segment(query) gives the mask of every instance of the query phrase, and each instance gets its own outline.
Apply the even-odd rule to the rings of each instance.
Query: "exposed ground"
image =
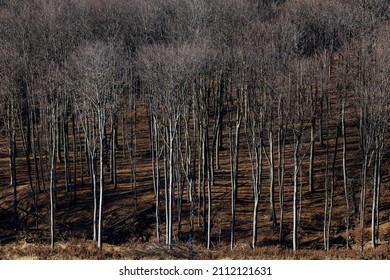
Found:
[[[116,190],[108,183],[105,192],[103,249],[100,253],[92,239],[92,217],[93,205],[90,182],[86,174],[82,185],[79,169],[77,179],[77,199],[65,192],[61,166],[58,172],[58,194],[56,214],[56,243],[53,249],[50,248],[49,205],[49,195],[47,189],[38,194],[38,219],[35,219],[28,182],[28,178],[18,177],[18,189],[20,224],[17,232],[13,230],[12,216],[13,192],[9,185],[8,160],[6,150],[1,145],[0,170],[0,259],[247,259],[387,259],[390,255],[390,231],[389,212],[390,207],[388,160],[384,162],[383,186],[380,209],[380,245],[375,249],[370,249],[370,220],[367,212],[366,227],[364,235],[364,251],[360,246],[360,232],[357,226],[350,231],[351,248],[347,250],[344,221],[345,205],[340,175],[336,184],[331,233],[331,250],[327,252],[323,250],[324,191],[323,180],[324,167],[321,146],[317,151],[319,155],[316,161],[316,191],[312,193],[307,192],[308,186],[303,181],[302,188],[302,212],[299,233],[299,250],[293,253],[291,244],[292,220],[292,177],[286,176],[284,236],[282,242],[279,242],[279,226],[272,227],[269,216],[268,165],[264,162],[264,182],[262,188],[259,216],[259,249],[250,249],[253,205],[250,177],[250,168],[244,138],[240,155],[240,173],[237,209],[237,246],[230,250],[230,202],[231,198],[229,164],[226,146],[221,152],[221,169],[216,172],[215,185],[213,189],[213,208],[212,247],[209,251],[205,249],[205,237],[202,224],[201,213],[195,212],[195,231],[190,245],[189,238],[188,197],[184,195],[182,225],[180,237],[177,232],[177,223],[175,223],[174,236],[175,244],[170,250],[163,245],[165,229],[162,225],[160,243],[156,240],[155,221],[155,208],[151,172],[151,161],[148,148],[147,120],[145,114],[140,114],[137,126],[138,136],[137,143],[137,183],[134,189],[127,156],[123,157],[120,146],[118,152],[118,186]],[[349,166],[358,165],[357,142],[349,146]],[[23,155],[19,153],[18,166],[21,174],[26,174]],[[287,158],[287,171],[292,168],[291,159]],[[279,210],[278,198],[276,199],[277,215]],[[368,191],[367,207],[371,201]],[[352,182],[352,187],[358,188],[357,183]],[[307,172],[306,164],[302,172]],[[341,165],[341,158],[337,164]]]

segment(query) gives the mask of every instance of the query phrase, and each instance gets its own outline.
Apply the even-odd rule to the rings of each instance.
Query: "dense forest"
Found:
[[[381,234],[381,225],[389,221],[390,207],[388,152],[390,65],[390,5],[388,0],[0,0],[0,197],[0,244],[28,237],[33,243],[43,239],[54,247],[56,240],[82,236],[95,241],[98,248],[104,243],[128,241],[135,232],[124,229],[136,224],[140,242],[149,240],[169,247],[176,243],[200,244],[209,250],[223,241],[232,249],[244,238],[252,248],[273,244],[297,250],[307,241],[313,240],[326,250],[336,245],[348,248],[356,244],[362,251],[367,243],[373,248],[390,236]],[[72,224],[75,219],[81,220],[77,227]]]

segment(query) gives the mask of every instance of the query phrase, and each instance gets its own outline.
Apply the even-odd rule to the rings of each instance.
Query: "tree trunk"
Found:
[[[260,145],[259,147],[254,149],[255,154],[254,158],[255,162],[255,168],[252,172],[254,175],[254,180],[253,184],[254,190],[254,200],[253,215],[252,238],[252,247],[254,250],[257,246],[258,234],[258,210],[259,206],[260,190],[262,182],[262,146],[262,141],[260,138]],[[252,167],[253,169],[253,164]]]
[[[7,107],[8,119],[8,127],[9,149],[9,157],[10,179],[10,184],[13,190],[13,218],[14,230],[17,231],[19,223],[18,212],[18,199],[17,192],[16,169],[16,143],[14,115],[14,102],[11,97],[11,104]]]
[[[167,216],[168,224],[168,240],[167,245],[170,246],[172,245],[173,229],[173,225],[172,221],[173,213],[172,214],[173,206],[173,200],[174,192],[173,194],[174,184],[174,134],[172,120],[169,120],[169,181],[168,202],[168,218]]]
[[[364,233],[365,213],[365,206],[366,190],[366,186],[368,163],[368,152],[365,152],[364,155],[361,173],[361,183],[360,204],[359,210],[360,216],[359,216],[361,239],[360,241],[361,243],[361,250],[363,250],[364,242]]]
[[[73,155],[73,197],[76,202],[77,198],[77,160],[78,152],[76,140],[76,134],[75,121],[75,117],[76,116],[72,115],[72,137]]]
[[[329,242],[327,227],[327,223],[329,208],[329,124],[327,127],[326,145],[325,164],[325,183],[324,181],[325,187],[324,186],[325,192],[325,201],[324,206],[325,204],[324,213],[323,230],[324,246],[324,250],[328,250],[329,246],[328,244]]]
[[[314,117],[313,116],[311,121],[310,136],[310,156],[309,163],[310,161],[309,168],[309,192],[312,193],[314,192],[314,170],[315,146],[315,129],[316,121]]]
[[[155,197],[155,206],[156,228],[156,233],[157,241],[160,242],[160,208],[160,172],[159,149],[159,136],[157,126],[157,121],[155,116],[151,116],[151,145],[152,153],[153,177]]]
[[[66,116],[63,116],[63,120],[61,121],[62,125],[62,129],[63,133],[62,132],[63,140],[64,157],[65,179],[66,191],[67,193],[70,192],[71,179],[69,165],[69,132],[67,120],[66,119],[65,120]]]
[[[276,219],[275,200],[275,189],[274,191],[275,185],[275,179],[274,170],[275,166],[274,159],[274,137],[273,135],[274,133],[272,128],[270,128],[269,133],[269,150],[270,148],[269,154],[270,174],[270,218],[272,222],[272,226],[276,226]]]
[[[295,252],[298,248],[298,215],[297,211],[298,207],[298,186],[299,164],[299,155],[300,137],[295,134],[294,135],[294,164],[293,185],[293,249]]]
[[[231,214],[232,218],[231,225],[231,249],[235,248],[236,240],[236,235],[235,231],[236,223],[236,205],[238,189],[238,164],[239,142],[239,137],[242,115],[241,117],[241,112],[238,104],[236,108],[235,130],[233,135],[233,130],[231,116],[230,119],[231,126],[230,129],[230,154],[231,176],[231,185],[232,189],[231,200]],[[229,114],[231,115],[231,111]]]
[[[379,218],[379,204],[380,196],[381,176],[382,154],[384,145],[383,140],[383,133],[379,132],[375,140],[375,149],[374,172],[373,196],[372,208],[371,217],[371,247],[374,248],[376,247],[376,242],[378,238]]]
[[[279,242],[281,243],[283,240],[283,233],[284,211],[284,183],[285,161],[285,142],[286,138],[282,127],[281,125],[279,130],[278,137],[278,172],[279,194],[279,198],[280,216],[279,221],[280,219],[279,226]]]
[[[344,193],[346,205],[346,215],[345,219],[346,229],[346,247],[349,248],[349,237],[350,215],[350,207],[349,202],[348,187],[347,166],[346,162],[347,160],[347,139],[346,134],[345,113],[345,98],[344,96],[342,102],[341,123],[341,131],[343,139],[342,166],[343,164],[343,181]]]
[[[52,147],[50,154],[51,165],[50,172],[50,227],[51,245],[52,249],[54,247],[54,243],[55,215],[55,183],[56,177],[55,179],[56,171],[56,149],[58,149],[58,147],[56,147],[57,142],[56,144],[57,139],[56,138],[57,134],[55,120],[54,115],[54,111],[53,114],[50,127],[52,132],[51,135],[51,141]]]
[[[100,147],[98,148],[100,149],[99,154],[99,211],[98,234],[98,247],[101,251],[102,247],[103,224],[103,207],[104,185],[104,166],[105,162],[104,158],[105,144],[104,146],[105,138],[105,120],[104,111],[103,113],[101,107],[99,112],[98,110],[99,126],[99,131],[100,135],[99,140]]]

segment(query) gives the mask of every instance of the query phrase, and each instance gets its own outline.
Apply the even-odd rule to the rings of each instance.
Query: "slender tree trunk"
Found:
[[[341,131],[343,139],[342,163],[343,167],[343,183],[344,193],[346,205],[346,215],[345,219],[346,227],[346,245],[348,249],[349,247],[349,238],[350,216],[350,207],[349,202],[348,187],[347,166],[347,139],[346,134],[345,113],[345,97],[343,97],[341,111],[342,109],[341,116]]]
[[[371,215],[371,247],[374,248],[376,247],[376,237],[375,233],[376,233],[375,227],[376,223],[376,210],[377,192],[378,174],[378,153],[376,150],[375,152],[374,169],[373,188],[372,206]]]
[[[310,134],[310,146],[309,173],[309,192],[312,193],[314,192],[314,170],[315,146],[315,131],[316,121],[315,117],[312,117],[311,123]]]
[[[276,226],[276,220],[275,199],[275,179],[274,170],[275,166],[274,159],[274,133],[272,128],[270,128],[269,133],[269,150],[270,148],[269,154],[270,174],[270,218],[272,222],[272,226]]]
[[[285,161],[285,135],[282,126],[281,126],[279,130],[278,143],[278,172],[279,194],[279,198],[280,216],[279,221],[280,219],[279,226],[279,242],[281,243],[283,240],[283,233],[284,211],[284,183]]]
[[[376,176],[377,174],[377,180],[376,182],[377,186],[377,190],[375,212],[376,217],[375,226],[375,236],[379,241],[379,209],[381,192],[382,174],[381,174],[383,158],[384,142],[386,130],[388,129],[387,123],[386,126],[382,127],[379,136],[379,147],[378,156],[377,171]]]
[[[294,135],[294,160],[293,191],[293,249],[295,252],[298,248],[298,212],[297,214],[298,206],[298,187],[299,165],[299,155],[300,137],[295,134]]]
[[[262,182],[262,141],[261,138],[258,149],[255,145],[254,152],[254,156],[255,166],[252,165],[252,171],[254,178],[253,186],[254,188],[254,201],[253,214],[252,237],[252,247],[254,250],[257,246],[258,234],[258,212],[259,206],[260,190]]]
[[[234,152],[233,143],[233,130],[232,125],[231,112],[229,112],[230,118],[229,117],[230,127],[230,134],[229,132],[230,137],[229,141],[230,153],[229,151],[230,159],[230,164],[231,184],[231,218],[232,216],[231,225],[231,249],[233,249],[235,245],[236,240],[235,239],[235,222],[236,224],[235,217],[236,211],[235,207],[236,203],[236,193],[234,179],[235,181],[234,166],[234,159],[233,150]]]
[[[70,192],[71,179],[69,165],[69,132],[67,120],[66,119],[65,120],[66,116],[63,116],[63,120],[61,121],[62,125],[62,129],[63,133],[62,132],[63,140],[64,157],[65,177],[66,191],[67,193]]]
[[[82,143],[81,136],[80,126],[79,125],[77,126],[78,142],[80,158],[80,166],[81,182],[82,187],[84,184],[84,159]]]
[[[77,198],[77,157],[78,153],[76,139],[75,117],[73,114],[72,116],[72,137],[73,155],[73,193],[74,199],[76,202]]]
[[[165,210],[165,220],[166,218],[165,235],[166,235],[165,244],[168,245],[169,243],[169,192],[168,187],[169,189],[168,180],[168,148],[166,144],[165,143],[164,146],[164,182]],[[167,128],[165,127],[164,131],[164,135],[165,139],[164,142],[167,143],[168,140],[169,142]]]
[[[212,180],[211,175],[212,163],[210,163],[210,155],[211,154],[207,153],[207,179],[208,177],[207,184],[208,201],[207,226],[207,248],[209,251],[211,244],[211,229],[212,221],[211,223],[212,205],[212,197],[211,188],[213,183]],[[212,153],[211,156],[212,158]]]
[[[156,236],[159,243],[160,241],[160,173],[159,150],[159,139],[157,125],[157,121],[154,116],[151,116],[151,141],[152,157],[153,173],[153,177],[155,197],[155,206],[156,228]]]
[[[137,174],[136,170],[137,166],[137,132],[136,134],[137,128],[137,110],[136,101],[135,103],[133,99],[132,107],[134,115],[131,125],[132,126],[131,135],[131,140],[130,138],[131,144],[131,161],[132,179],[132,183],[135,196],[135,204],[137,210],[138,201],[137,190]]]
[[[327,130],[326,142],[325,169],[325,183],[324,181],[325,187],[325,202],[324,215],[323,230],[324,246],[324,250],[328,250],[329,246],[328,247],[329,239],[327,233],[328,233],[327,228],[327,223],[329,208],[329,125],[328,123]]]
[[[102,247],[103,224],[103,207],[104,185],[104,168],[105,162],[104,158],[105,144],[104,146],[105,138],[105,119],[104,112],[100,111],[98,112],[99,122],[99,131],[100,135],[99,140],[100,147],[98,148],[100,149],[99,154],[99,211],[98,234],[98,247],[101,251]],[[100,110],[104,110],[102,109],[100,108]]]
[[[374,233],[377,240],[379,240],[379,209],[381,190],[381,180],[382,182],[381,173],[382,162],[383,152],[383,145],[379,153],[379,159],[377,169],[377,190],[375,212],[376,217],[375,222],[375,228],[374,226],[375,233]]]
[[[33,160],[34,164],[34,172],[35,186],[34,191],[35,189],[35,194],[40,192],[41,190],[41,180],[39,172],[39,167],[37,155],[36,138],[36,131],[37,131],[35,123],[36,123],[35,110],[31,110],[30,115],[32,126],[31,132]],[[36,211],[35,210],[36,218],[36,226],[38,226],[38,213],[36,205],[34,207]]]
[[[235,231],[236,223],[236,205],[238,189],[238,164],[239,142],[239,136],[242,116],[241,115],[241,111],[238,107],[241,105],[237,105],[237,108],[235,124],[235,130],[233,134],[233,130],[231,116],[230,119],[231,126],[230,129],[230,145],[231,179],[231,185],[232,189],[231,200],[231,214],[232,218],[231,227],[231,249],[235,248],[236,240],[236,235]]]
[[[383,147],[383,143],[382,132],[379,132],[375,140],[375,149],[374,172],[373,196],[372,208],[371,217],[371,247],[374,248],[377,246],[376,242],[378,239],[379,217],[379,203],[380,197],[381,175],[382,153]]]
[[[202,171],[203,149],[202,138],[201,133],[202,135],[203,131],[201,128],[201,125],[198,123],[197,127],[199,136],[197,139],[198,145],[198,176],[197,180],[198,192],[198,209],[197,213],[198,223],[198,227],[201,227],[201,215],[202,205],[201,203],[203,199],[202,192]]]
[[[334,192],[334,188],[336,177],[336,173],[335,175],[336,169],[336,164],[338,148],[338,140],[339,138],[338,129],[337,127],[336,137],[336,141],[333,155],[332,168],[332,177],[330,193],[330,198],[328,215],[327,228],[327,246],[326,250],[329,251],[330,247],[330,236],[332,219],[333,207]]]
[[[204,234],[207,234],[207,218],[206,197],[206,189],[207,171],[208,165],[207,167],[208,153],[208,143],[206,143],[208,140],[207,126],[206,129],[204,124],[202,135],[202,210],[203,226],[203,230]]]
[[[190,208],[189,215],[189,223],[190,227],[189,232],[189,239],[188,241],[191,246],[193,241],[194,227],[194,197],[193,190],[194,172],[192,169],[192,147],[190,135],[189,120],[189,113],[186,109],[184,116],[184,120],[185,124],[184,127],[185,131],[184,132],[185,150],[184,157],[182,156],[182,163],[188,186],[188,199]],[[181,155],[183,155],[181,151]]]
[[[54,243],[55,215],[55,183],[56,177],[55,179],[56,171],[56,148],[57,150],[56,143],[56,138],[57,134],[55,121],[54,112],[53,113],[51,127],[52,132],[51,135],[51,140],[52,148],[50,154],[51,165],[50,172],[50,227],[51,245],[52,249],[54,247]]]
[[[116,157],[117,141],[118,143],[117,136],[117,132],[118,128],[117,119],[116,113],[111,113],[110,140],[110,159],[109,178],[109,182],[114,185],[114,189],[118,188],[117,187],[117,178]]]
[[[114,189],[116,189],[118,185],[117,174],[117,159],[116,155],[118,139],[117,138],[118,131],[116,121],[117,121],[115,118],[115,122],[113,126],[112,139],[112,165],[111,167],[112,171],[112,175],[113,179]]]
[[[364,242],[364,233],[365,213],[365,206],[366,190],[366,186],[368,163],[368,152],[365,152],[364,155],[361,173],[362,173],[361,182],[360,204],[360,212],[359,210],[360,215],[359,222],[360,222],[361,240],[360,239],[361,245],[361,250],[363,250]]]
[[[11,104],[7,107],[8,119],[8,127],[9,149],[9,156],[10,178],[10,184],[13,190],[13,216],[14,230],[17,231],[19,223],[18,212],[18,199],[17,192],[16,169],[16,143],[14,113],[14,101],[11,97]]]
[[[37,129],[36,133],[37,135],[37,146],[39,157],[39,172],[42,182],[42,189],[39,189],[38,191],[39,193],[44,190],[46,190],[46,176],[44,176],[44,167],[43,158],[46,158],[46,153],[44,157],[43,154],[43,152],[41,148],[41,141],[40,132],[38,128]],[[46,163],[46,160],[45,161]]]
[[[180,156],[182,155],[181,152],[182,125],[182,119],[180,115],[179,118],[177,130],[177,135],[175,139],[175,151],[177,151],[175,154],[175,178],[177,190],[177,200],[176,199],[173,201],[177,201],[176,208],[177,208],[177,239],[179,242],[182,238],[182,221],[183,199],[183,194],[184,184],[182,176],[183,176],[183,172],[180,172],[181,168]]]
[[[174,134],[174,130],[172,120],[169,120],[169,182],[168,203],[168,244],[166,245],[170,246],[172,245],[173,229],[173,225],[172,221],[173,213],[172,214],[173,206],[173,200],[174,192],[173,194],[174,186]]]
[[[324,97],[322,92],[321,90],[319,109],[319,138],[320,146],[323,147],[324,143],[323,136],[324,132],[323,134],[323,114],[324,108],[323,110],[324,104]]]
[[[56,153],[57,151],[57,156],[56,156],[58,164],[63,162],[62,155],[61,151],[62,151],[61,147],[62,141],[61,142],[62,136],[61,121],[57,119],[56,122],[57,127],[57,131],[58,131],[56,136],[57,146]],[[58,101],[59,103],[59,100]]]

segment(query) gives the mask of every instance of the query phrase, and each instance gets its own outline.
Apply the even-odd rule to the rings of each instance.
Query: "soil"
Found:
[[[205,237],[202,213],[195,212],[195,229],[191,237],[189,231],[189,208],[188,193],[184,193],[183,207],[180,232],[176,218],[174,225],[174,244],[170,249],[164,245],[165,235],[164,219],[160,227],[160,241],[156,237],[154,193],[152,179],[152,163],[149,151],[148,124],[146,113],[142,111],[138,114],[137,131],[136,177],[132,177],[130,158],[120,142],[118,149],[118,184],[117,189],[107,181],[104,196],[104,221],[103,248],[100,252],[92,238],[92,224],[93,204],[91,182],[85,170],[80,170],[80,161],[77,166],[77,179],[75,183],[76,197],[73,192],[66,192],[65,187],[63,162],[58,164],[57,184],[57,202],[55,218],[55,248],[50,248],[50,216],[48,186],[37,193],[37,217],[35,214],[24,155],[20,152],[17,159],[17,179],[19,226],[15,232],[13,221],[13,191],[9,184],[9,167],[6,143],[1,143],[0,158],[0,259],[226,259],[387,259],[389,255],[390,225],[389,160],[385,157],[383,168],[383,185],[381,190],[379,243],[376,249],[370,249],[370,211],[366,210],[366,227],[363,234],[364,240],[360,242],[361,233],[357,223],[357,215],[353,215],[349,239],[350,248],[346,247],[345,208],[344,190],[342,186],[341,153],[337,156],[335,189],[331,230],[330,251],[323,250],[324,192],[324,169],[325,149],[316,143],[317,156],[315,163],[315,193],[308,192],[308,182],[302,182],[302,198],[299,234],[299,251],[292,251],[292,180],[291,175],[293,166],[291,154],[287,147],[283,236],[279,240],[279,225],[273,226],[270,220],[269,199],[268,163],[264,160],[264,177],[260,198],[258,244],[258,249],[251,249],[253,199],[251,181],[250,165],[243,133],[241,143],[239,161],[239,181],[236,224],[236,246],[231,250],[230,245],[231,210],[230,205],[231,195],[228,147],[228,138],[224,137],[223,147],[221,151],[221,169],[215,171],[215,183],[212,190],[212,246],[210,250],[205,249]],[[350,132],[348,150],[348,165],[350,170],[359,170],[359,151],[356,139]],[[351,187],[358,199],[359,191],[358,179],[359,171],[354,175],[351,171],[350,176]],[[275,191],[277,218],[279,223],[279,211],[278,186],[276,181]],[[367,193],[367,210],[371,202],[370,184]],[[302,173],[308,172],[307,159],[303,164]],[[21,140],[18,141],[18,151],[23,150]],[[71,172],[73,172],[73,154],[71,154]],[[162,220],[164,216],[162,202],[161,213]],[[81,173],[85,174],[81,182]],[[177,217],[177,206],[174,216]]]

